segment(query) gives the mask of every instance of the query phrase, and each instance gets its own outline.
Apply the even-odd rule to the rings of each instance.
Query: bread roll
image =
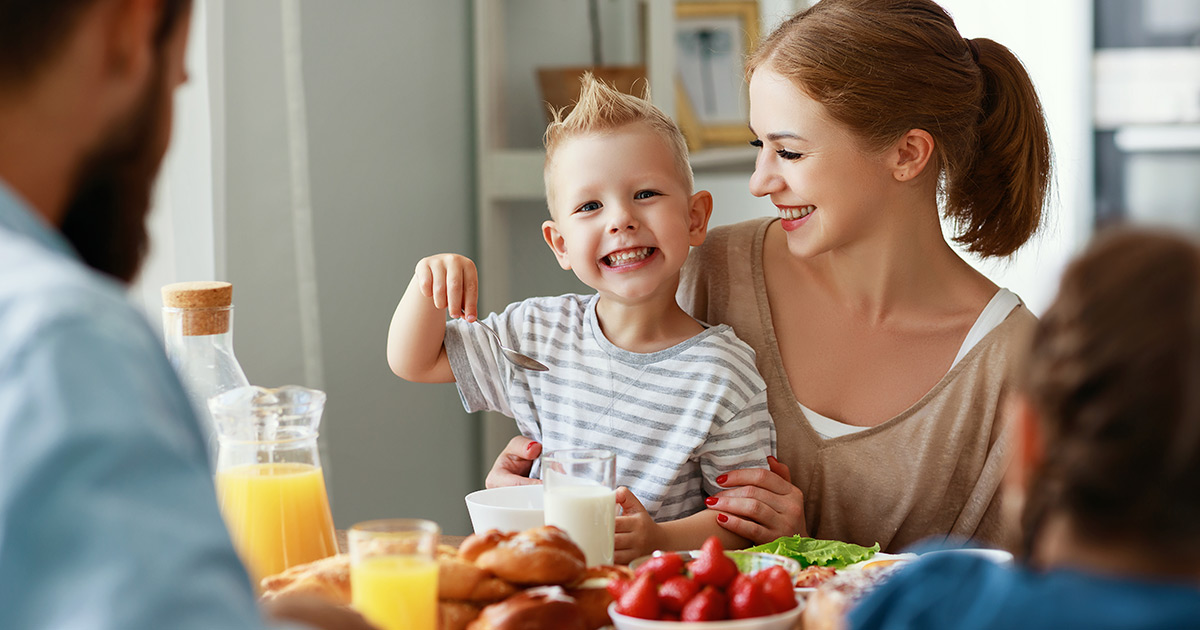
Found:
[[[566,589],[566,593],[575,600],[583,613],[588,630],[595,630],[612,625],[607,609],[613,600],[607,588],[609,581],[615,579],[633,579],[634,572],[624,566],[602,565],[588,568],[582,577]]]
[[[584,553],[563,531],[553,526],[546,526],[517,533],[504,533],[494,530],[468,537],[462,544],[459,551],[459,557],[503,579],[518,585],[563,585],[575,582],[584,574],[586,566]]]
[[[489,603],[507,598],[518,590],[516,586],[499,578],[456,555],[439,555],[438,598],[444,600],[458,600],[474,602]]]
[[[481,610],[480,606],[469,602],[455,601],[439,601],[438,605],[439,621],[438,630],[465,630],[472,621],[477,618]]]
[[[575,601],[566,594],[561,587],[540,587],[525,590],[503,601],[486,607],[474,621],[469,624],[468,630],[588,630],[583,613]]]
[[[351,600],[351,593],[349,568],[350,563],[348,554],[339,554],[316,561],[292,567],[278,574],[263,578],[260,583],[263,599],[268,600],[285,595],[298,594],[314,595],[341,605],[348,605]]]

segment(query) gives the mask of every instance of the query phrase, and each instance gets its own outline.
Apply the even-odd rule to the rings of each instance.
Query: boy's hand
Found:
[[[662,535],[661,527],[655,523],[641,503],[628,488],[622,486],[617,489],[616,496],[617,503],[622,509],[622,515],[616,518],[614,564],[625,565],[638,558],[649,554],[663,546],[660,542]]]
[[[452,318],[462,318],[469,322],[477,320],[478,280],[476,266],[469,258],[455,254],[440,254],[422,259],[417,265],[414,275],[424,296],[432,299],[435,307],[439,309],[446,309]]]

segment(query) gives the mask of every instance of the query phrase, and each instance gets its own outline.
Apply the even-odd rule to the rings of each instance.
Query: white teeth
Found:
[[[812,204],[797,208],[780,208],[780,215],[783,219],[792,220],[802,218],[808,215],[816,209]]]
[[[609,264],[613,266],[617,266],[634,262],[644,259],[649,256],[652,248],[646,247],[628,250],[608,255],[606,258]]]

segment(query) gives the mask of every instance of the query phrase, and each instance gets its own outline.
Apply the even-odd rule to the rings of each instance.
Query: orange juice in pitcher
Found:
[[[256,581],[292,566],[327,557],[337,552],[333,525],[321,468],[306,464],[279,463],[244,465],[218,471],[216,481],[220,506],[233,540]]]
[[[316,444],[317,430],[325,398],[324,392],[291,386],[272,390],[258,387],[242,387],[210,399],[210,406],[219,437],[216,483],[221,511],[237,550],[255,582],[292,566],[323,558],[337,553],[334,529]]]

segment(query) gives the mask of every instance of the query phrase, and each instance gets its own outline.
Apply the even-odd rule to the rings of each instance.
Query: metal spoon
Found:
[[[490,333],[495,340],[503,356],[513,365],[522,369],[536,371],[548,371],[548,367],[528,356],[518,352],[505,346],[496,331],[478,319],[474,321]]]

